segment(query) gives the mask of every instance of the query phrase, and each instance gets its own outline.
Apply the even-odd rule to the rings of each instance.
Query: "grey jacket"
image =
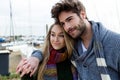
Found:
[[[92,25],[93,35],[91,42],[88,49],[86,53],[83,53],[81,44],[81,40],[80,38],[76,40],[75,49],[73,53],[72,60],[73,61],[75,62],[77,69],[79,74],[80,80],[120,80],[120,34],[115,33],[104,28],[102,24],[101,23],[97,23],[92,21],[90,21],[91,25]],[[98,50],[95,50],[97,46],[95,46],[95,42],[97,43],[99,47],[98,46]],[[101,63],[102,61],[101,65],[99,64],[97,64],[101,62],[99,61],[101,60],[97,60],[98,58],[102,60]],[[105,74],[106,76],[103,75]],[[104,61],[105,59],[105,63]],[[98,63],[96,62],[98,61]]]

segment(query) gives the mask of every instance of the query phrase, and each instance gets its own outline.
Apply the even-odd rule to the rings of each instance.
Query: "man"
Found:
[[[73,61],[78,71],[80,80],[120,80],[120,34],[115,33],[106,29],[101,23],[87,20],[87,17],[84,5],[78,0],[63,0],[60,2],[56,3],[53,7],[51,11],[52,15],[56,22],[60,23],[60,24],[68,34],[69,35],[73,38],[75,39],[75,49],[72,56],[71,57],[72,63]],[[34,55],[36,54],[38,55],[37,51]],[[40,57],[39,58],[40,60]]]

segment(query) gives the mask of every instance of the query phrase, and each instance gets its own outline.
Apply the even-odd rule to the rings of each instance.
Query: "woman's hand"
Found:
[[[23,58],[18,65],[16,69],[16,73],[20,73],[20,77],[22,77],[26,74],[30,73],[30,77],[31,76],[35,73],[38,68],[39,62],[40,62],[38,58],[34,57],[31,57],[27,58]]]

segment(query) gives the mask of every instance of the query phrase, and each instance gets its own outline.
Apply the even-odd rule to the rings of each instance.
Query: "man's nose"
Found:
[[[71,29],[71,24],[66,22],[64,26],[64,28],[67,32],[69,29],[70,27]]]

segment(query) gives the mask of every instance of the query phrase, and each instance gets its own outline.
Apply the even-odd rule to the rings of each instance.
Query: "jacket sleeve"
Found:
[[[35,57],[39,59],[39,61],[42,61],[43,59],[43,55],[41,51],[39,50],[35,50],[33,51],[31,56]]]
[[[118,71],[120,74],[120,56],[119,54],[118,61]]]

